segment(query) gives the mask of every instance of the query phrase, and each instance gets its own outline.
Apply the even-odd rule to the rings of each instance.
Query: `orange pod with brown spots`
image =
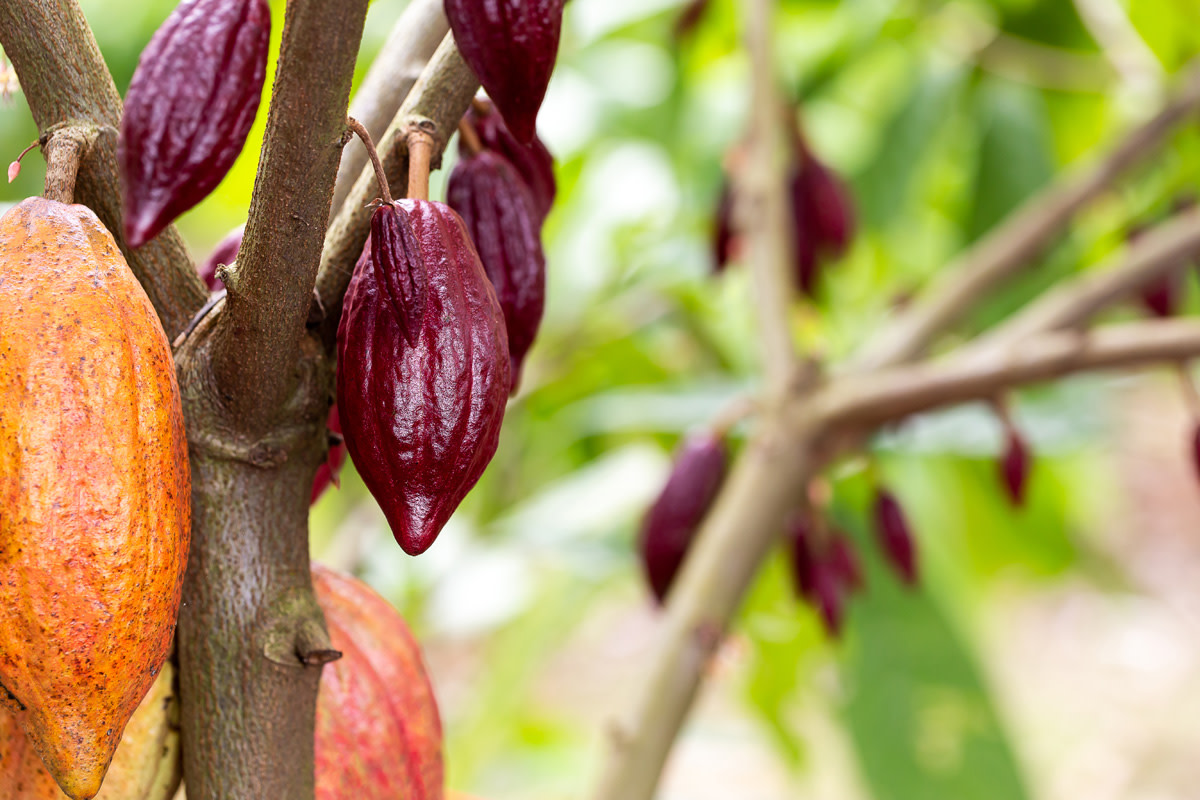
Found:
[[[30,197],[0,216],[0,703],[21,714],[28,739],[64,792],[75,800],[96,796],[122,732],[167,659],[176,621],[190,535],[190,479],[181,403],[170,348],[151,304],[104,226],[87,207]]]
[[[324,612],[333,647],[343,653],[341,659],[323,667],[317,708],[315,744],[317,800],[443,800],[442,730],[437,706],[418,645],[403,619],[389,603],[361,581],[315,564],[312,573],[316,596]]]
[[[138,707],[125,730],[96,800],[172,800],[178,791],[182,775],[178,713],[178,699],[174,691],[174,672],[168,661],[149,692]],[[7,800],[67,800],[48,772],[23,731],[20,723],[27,712],[13,713],[0,707],[0,796]]]

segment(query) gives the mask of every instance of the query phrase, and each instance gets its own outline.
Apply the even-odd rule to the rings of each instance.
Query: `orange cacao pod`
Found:
[[[0,510],[0,702],[23,715],[23,725],[32,745],[65,793],[76,800],[95,797],[126,725],[167,659],[176,620],[190,534],[190,480],[181,404],[170,348],[153,308],[106,229],[88,208],[30,197],[0,217]]]
[[[335,649],[344,653],[341,659],[323,667],[317,710],[315,743],[317,800],[443,800],[442,724],[417,643],[402,618],[389,603],[362,582],[319,565],[313,565],[313,584]]]
[[[174,692],[174,671],[168,661],[127,725],[96,800],[171,800],[178,789],[182,775],[179,743],[178,702]],[[8,800],[62,800],[66,798],[31,746],[21,727],[22,718],[27,712],[12,713],[0,707],[0,796]]]

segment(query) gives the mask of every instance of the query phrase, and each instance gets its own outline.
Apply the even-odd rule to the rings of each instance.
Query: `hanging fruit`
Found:
[[[241,152],[256,115],[264,83],[270,36],[270,12],[266,0],[182,0],[156,33],[143,52],[127,93],[118,146],[123,185],[125,237],[131,247],[140,247],[208,195],[223,179]]]
[[[425,551],[485,469],[495,451],[511,382],[509,353],[503,313],[461,219],[449,206],[418,197],[392,203],[381,168],[379,174],[383,201],[372,219],[371,235],[350,281],[338,332],[337,402],[347,449],[367,487],[380,504],[401,547],[412,556]],[[415,134],[410,139],[411,194],[427,196],[429,154],[433,142]]]
[[[403,619],[388,602],[360,581],[316,564],[312,570],[314,588],[326,620],[333,647],[342,653],[342,658],[323,667],[316,714],[315,747],[317,800],[441,800],[443,791],[442,731],[437,705],[419,647]]]
[[[87,207],[30,197],[0,217],[0,466],[0,703],[22,715],[28,739],[62,789],[73,799],[95,796],[124,728],[166,660],[176,620],[190,534],[190,484],[187,444],[172,355],[157,316],[107,230]]]
[[[874,507],[874,515],[877,539],[885,560],[905,585],[914,586],[918,581],[916,544],[900,503],[892,493],[885,489],[879,488],[876,492]]]
[[[703,519],[718,493],[725,474],[729,454],[724,443],[716,434],[706,431],[690,435],[677,454],[668,480],[643,520],[640,531],[639,546],[642,563],[648,583],[657,601],[663,603]]]
[[[536,136],[536,118],[545,95],[557,56],[565,0],[445,0],[445,12],[459,50],[519,142],[530,143]]]
[[[551,210],[557,191],[553,157],[539,137],[535,136],[528,144],[518,141],[508,128],[500,114],[496,112],[491,103],[478,99],[463,118],[469,129],[474,131],[483,150],[495,152],[507,160],[521,177],[529,190],[541,223]],[[460,141],[460,155],[470,155],[471,149],[464,136]]]

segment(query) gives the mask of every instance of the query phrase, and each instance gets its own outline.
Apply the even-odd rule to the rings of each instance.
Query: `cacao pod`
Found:
[[[722,183],[714,216],[714,222],[712,246],[715,271],[720,272],[727,266],[732,257],[734,238],[733,213],[734,193],[729,180],[725,179]]]
[[[885,559],[903,583],[911,586],[917,583],[917,567],[916,544],[901,506],[893,494],[885,489],[878,489],[876,493],[874,512],[877,537]]]
[[[710,431],[692,434],[684,443],[676,457],[672,470],[663,489],[643,520],[640,535],[640,552],[644,571],[653,594],[659,603],[663,602],[703,519],[718,493],[724,478],[728,456],[724,442]]]
[[[310,503],[315,503],[330,485],[340,486],[339,475],[346,459],[346,449],[344,440],[331,442],[325,461],[318,468],[313,484]],[[335,404],[330,411],[327,422],[328,431],[339,439],[343,435],[337,408]]]
[[[140,58],[127,93],[118,146],[123,183],[125,236],[131,247],[140,247],[209,194],[229,171],[242,149],[257,112],[264,83],[270,36],[270,12],[266,0],[182,0],[153,37]]]
[[[0,700],[12,711],[26,711],[24,726],[32,744],[65,793],[73,798],[94,797],[126,725],[167,658],[176,619],[190,535],[190,481],[186,437],[171,351],[155,312],[107,230],[88,208],[30,197],[0,217],[0,509]]]
[[[338,333],[337,402],[347,449],[363,480],[384,511],[395,537],[405,551],[415,556],[429,547],[460,502],[481,476],[496,449],[511,381],[507,339],[502,311],[460,217],[444,204],[421,200],[401,200],[387,216],[403,230],[387,239],[395,248],[380,247],[370,238],[357,264],[347,292]],[[395,309],[408,291],[415,293],[415,307]],[[396,295],[390,294],[389,285],[399,287]]]
[[[182,766],[179,740],[178,701],[174,688],[174,670],[168,661],[127,725],[96,800],[172,800],[182,779]],[[13,713],[0,707],[0,796],[8,800],[62,800],[66,798],[35,753],[21,727],[21,719],[27,712]]]
[[[228,234],[217,244],[207,258],[197,268],[200,277],[204,280],[210,291],[215,291],[223,284],[217,276],[217,268],[222,265],[228,266],[235,263],[244,232],[244,226],[240,226]]]
[[[419,647],[401,616],[390,604],[362,582],[319,565],[313,565],[313,581],[334,648],[342,652],[342,658],[323,668],[317,707],[315,743],[317,800],[441,800],[443,793],[442,730],[435,697],[426,672]]]
[[[448,21],[461,54],[503,116],[509,128],[520,142],[530,143],[536,135],[536,118],[547,89],[557,56],[565,0],[445,0],[444,5]]]
[[[514,168],[501,155],[484,151],[458,161],[448,180],[447,202],[462,218],[479,255],[485,271],[495,290],[504,315],[511,363],[512,391],[517,389],[525,357],[536,335],[543,314],[545,290],[545,260],[540,239],[540,222],[533,207],[532,197]]]
[[[833,534],[827,547],[826,560],[837,576],[841,584],[851,591],[860,591],[864,585],[863,574],[857,552],[851,539],[843,533]]]
[[[807,518],[803,515],[798,514],[790,522],[787,529],[786,541],[789,566],[796,593],[801,599],[809,600],[814,597],[816,568],[818,561],[814,552],[812,534]]]
[[[1031,454],[1027,443],[1018,431],[1010,428],[1006,437],[1006,448],[999,464],[1001,481],[1008,497],[1013,505],[1019,507],[1024,504],[1031,461]]]
[[[535,135],[532,141],[527,144],[518,141],[505,124],[504,119],[487,104],[482,104],[485,110],[479,110],[474,106],[466,113],[465,120],[476,132],[484,149],[498,153],[508,161],[521,177],[529,190],[540,222],[545,219],[552,207],[557,191],[553,157],[542,141]],[[460,139],[460,157],[469,155],[464,142]]]

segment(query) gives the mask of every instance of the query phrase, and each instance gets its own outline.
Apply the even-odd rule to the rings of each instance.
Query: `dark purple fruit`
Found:
[[[207,196],[229,171],[243,147],[260,103],[269,45],[270,15],[266,0],[183,0],[165,21],[144,50],[127,93],[118,147],[123,183],[125,237],[132,248],[142,245]]]
[[[818,560],[814,551],[813,534],[807,516],[798,514],[789,523],[786,535],[787,556],[794,587],[799,598],[809,600],[815,596],[815,579]]]
[[[413,556],[428,548],[463,498],[479,479],[496,449],[510,383],[510,361],[502,311],[460,217],[444,204],[421,200],[401,200],[384,213],[399,226],[401,247],[379,247],[369,240],[351,278],[338,333],[337,402],[347,449],[366,485],[381,506],[399,544]],[[411,298],[413,306],[396,310]],[[402,287],[395,295],[388,285]]]
[[[556,60],[562,23],[564,0],[445,0],[445,11],[458,48],[518,140],[524,143],[533,142],[536,132],[536,118],[547,89]]]
[[[529,189],[540,221],[544,221],[553,204],[557,190],[553,157],[540,138],[536,136],[527,144],[518,141],[506,125],[501,115],[494,110],[482,111],[472,107],[464,119],[474,128],[485,150],[493,151],[504,157],[514,167]],[[460,155],[468,155],[460,145]]]
[[[1001,481],[1012,504],[1019,507],[1024,504],[1031,463],[1031,455],[1030,448],[1022,435],[1016,430],[1008,430],[1005,451],[999,463]]]
[[[884,557],[893,570],[904,583],[911,586],[916,584],[917,578],[916,544],[900,504],[893,494],[884,489],[878,489],[874,506],[874,514],[877,538]]]
[[[709,432],[701,432],[688,437],[676,457],[673,468],[665,486],[643,520],[640,535],[640,552],[647,579],[658,602],[663,602],[702,521],[718,493],[725,474],[728,452],[721,439]]]
[[[540,239],[540,223],[529,191],[514,168],[501,156],[489,150],[459,160],[448,180],[447,202],[462,218],[476,247],[487,275],[494,287],[505,317],[513,383],[511,390],[516,391],[525,357],[534,340],[543,314],[545,290],[545,260]]]

